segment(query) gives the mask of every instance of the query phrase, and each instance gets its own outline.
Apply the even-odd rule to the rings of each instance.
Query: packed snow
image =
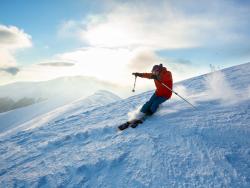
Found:
[[[128,114],[134,113],[154,93],[151,91],[133,96],[127,99],[117,101],[106,105],[89,108],[84,108],[84,103],[73,105],[67,113],[61,113],[40,126],[39,122],[33,121],[17,131],[11,131],[0,137],[0,187],[118,187],[151,187],[155,188],[166,187],[250,187],[250,78],[250,63],[247,63],[180,82],[175,84],[174,89],[196,106],[196,110],[176,96],[163,104],[155,115],[149,118],[141,125],[134,129],[129,128],[121,132],[117,130],[117,126],[128,119]]]

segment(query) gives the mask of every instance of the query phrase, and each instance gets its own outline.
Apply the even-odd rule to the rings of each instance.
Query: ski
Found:
[[[127,122],[122,124],[119,126],[118,127],[119,131],[120,129],[121,131],[126,129],[130,127],[135,128],[140,124],[142,124],[144,119],[133,119],[135,120],[127,121]]]

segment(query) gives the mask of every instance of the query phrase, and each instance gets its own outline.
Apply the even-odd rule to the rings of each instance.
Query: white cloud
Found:
[[[0,49],[0,59],[1,59],[0,63],[0,67],[2,67],[15,66],[16,64],[16,59],[14,57],[13,53],[11,51],[4,49]]]
[[[143,71],[145,72],[147,70],[151,70],[151,69],[154,64],[158,64],[162,62],[164,60],[158,56],[152,50],[148,49],[139,49],[141,48],[133,50],[133,52],[132,57],[128,63],[128,67],[133,71],[140,72],[138,71]]]
[[[72,62],[66,62],[60,61],[54,60],[56,61],[51,61],[40,63],[37,65],[43,66],[54,67],[61,68],[74,66],[74,63]]]
[[[69,76],[75,76],[75,72],[73,68],[69,67],[64,67],[46,66],[42,66],[39,64],[32,64],[34,65],[24,66],[22,67],[20,71],[16,76],[11,79],[11,82],[24,81],[39,81],[50,80],[58,77]]]
[[[88,48],[78,49],[74,51],[56,55],[56,58],[62,61],[76,62],[75,68],[76,74],[80,74],[88,76],[94,76],[101,79],[118,83],[116,82],[126,81],[127,75],[126,66],[132,56],[132,52],[130,50],[122,48],[122,49],[99,48],[90,47]]]
[[[58,33],[57,33],[59,37],[66,38],[73,38],[80,35],[81,29],[82,31],[82,26],[84,26],[80,23],[82,22],[80,22],[73,20],[67,20],[69,21],[64,21],[60,24],[58,29]]]
[[[227,45],[231,44],[236,41],[243,40],[246,36],[244,32],[238,33],[235,28],[243,29],[249,23],[246,22],[249,9],[239,5],[235,6],[233,1],[198,1],[192,0],[187,2],[177,1],[140,1],[109,1],[108,10],[99,14],[89,15],[84,20],[71,20],[64,22],[59,28],[58,34],[62,37],[74,37],[78,40],[82,40],[88,48],[75,50],[57,55],[57,57],[63,61],[73,60],[78,63],[77,73],[87,75],[95,76],[101,79],[112,80],[122,83],[134,82],[128,77],[131,77],[131,72],[138,71],[150,71],[153,64],[163,63],[173,73],[174,81],[178,81],[190,77],[202,74],[208,71],[208,67],[198,66],[184,59],[162,58],[156,54],[156,50],[201,47],[210,47],[214,45],[218,46],[222,44]],[[145,87],[149,86],[144,82],[143,84],[138,81],[138,86]]]
[[[31,40],[31,36],[27,34],[22,30],[14,26],[10,26],[0,25],[0,47],[6,49],[15,49],[13,50],[20,48],[31,47],[32,45]]]
[[[31,36],[26,33],[22,30],[14,26],[10,26],[0,25],[0,58],[1,56],[0,67],[16,66],[16,59],[15,61],[14,53],[19,49],[30,47],[32,46],[31,37]]]
[[[199,45],[193,40],[191,29],[193,25],[200,24],[197,20],[192,20],[188,21],[181,18],[176,18],[173,20],[168,19],[168,18],[160,20],[154,19],[154,11],[150,10],[147,10],[144,12],[140,10],[134,10],[129,7],[118,7],[117,9],[110,13],[105,16],[106,19],[101,19],[98,21],[92,22],[91,20],[87,27],[81,33],[82,40],[87,41],[90,45],[94,46],[113,47],[125,47],[134,48],[138,47],[163,48],[176,48],[193,47]]]
[[[173,2],[169,1],[158,1],[154,3],[150,1],[130,1],[121,3],[120,0],[117,4],[113,1],[111,10],[105,13],[89,16],[82,21],[75,21],[71,20],[65,23],[60,29],[63,33],[75,34],[75,36],[92,46],[99,47],[112,47],[110,48],[123,47],[133,48],[142,47],[149,47],[155,49],[162,49],[185,48],[223,44],[238,41],[243,41],[247,34],[242,31],[245,26],[250,26],[246,20],[249,14],[249,8],[237,5],[230,1],[190,1],[186,2],[180,1]],[[242,32],[237,32],[234,28],[238,28]]]

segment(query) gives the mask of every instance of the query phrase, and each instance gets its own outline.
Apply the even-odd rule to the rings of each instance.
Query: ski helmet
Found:
[[[161,71],[163,67],[161,63],[160,65],[154,65],[151,72],[160,72]]]

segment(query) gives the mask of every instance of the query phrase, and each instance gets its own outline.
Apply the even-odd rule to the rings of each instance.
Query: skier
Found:
[[[130,125],[133,129],[134,128],[143,121],[146,116],[150,116],[154,114],[157,110],[160,104],[171,98],[172,94],[173,81],[171,72],[166,69],[166,67],[163,67],[161,63],[160,65],[154,65],[152,69],[151,73],[140,73],[136,72],[131,74],[142,78],[154,79],[156,90],[152,96],[151,96],[150,100],[145,103],[140,110],[141,113],[137,119],[131,121],[119,126],[119,129],[122,130],[128,128]],[[162,83],[169,87],[168,88],[163,85],[162,84]]]

